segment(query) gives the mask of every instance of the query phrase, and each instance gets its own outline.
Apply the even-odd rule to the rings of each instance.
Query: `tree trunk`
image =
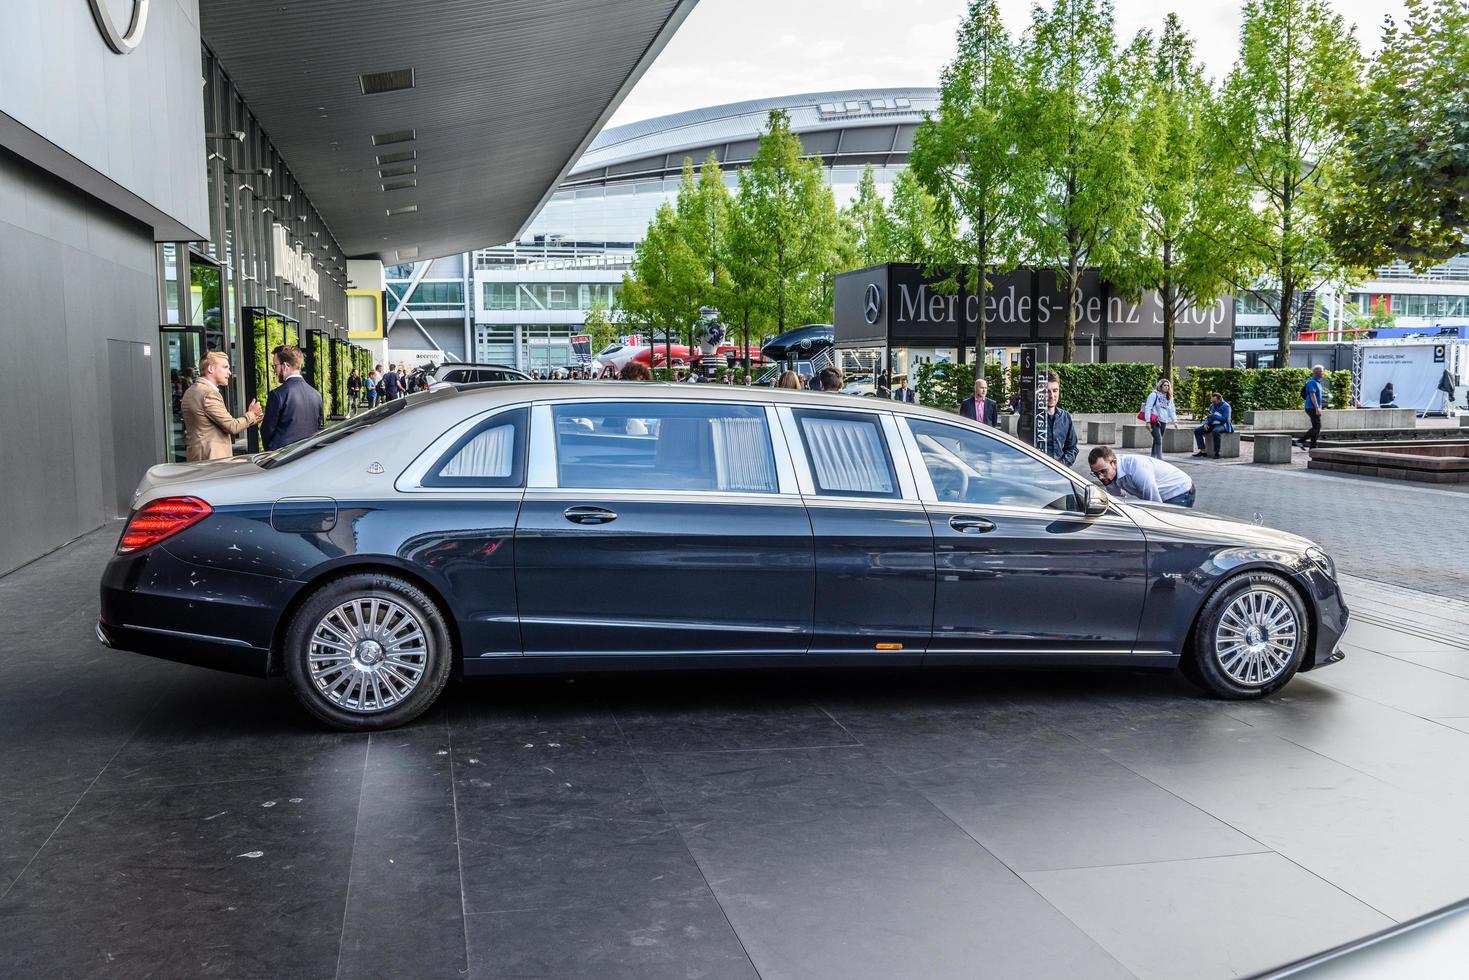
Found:
[[[748,306],[743,312],[743,363],[747,378],[751,370],[751,361],[749,352],[750,344],[749,315]]]
[[[977,250],[975,258],[977,278],[976,291],[978,307],[974,353],[977,377],[984,377],[984,368],[986,361],[987,331],[988,261],[987,236],[987,215],[982,212],[980,218],[980,225]]]
[[[1283,274],[1281,278],[1281,286],[1279,304],[1279,335],[1276,356],[1276,368],[1289,367],[1289,355],[1291,339],[1291,314],[1295,285],[1293,278],[1288,275]]]
[[[1063,343],[1063,363],[1070,363],[1074,361],[1077,299],[1080,291],[1080,280],[1079,257],[1074,243],[1068,259],[1068,273],[1067,304]]]
[[[1171,381],[1173,369],[1175,334],[1175,322],[1176,300],[1171,273],[1171,241],[1165,241],[1163,252],[1162,308],[1163,322],[1162,377]]]
[[[957,352],[957,364],[964,365],[967,361],[968,347],[966,333],[966,321],[964,305],[965,290],[964,271],[960,264],[957,274],[958,289],[957,294],[957,308],[956,312],[957,332],[956,348]]]

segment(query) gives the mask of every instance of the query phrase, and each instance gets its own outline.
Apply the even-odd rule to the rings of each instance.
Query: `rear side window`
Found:
[[[774,457],[765,412],[762,407],[693,403],[649,402],[621,402],[552,406],[557,452],[558,484],[561,488],[644,489],[769,493],[779,492]]]
[[[796,410],[795,414],[817,493],[821,495],[899,497],[900,491],[878,417],[870,414]]]
[[[422,485],[437,487],[478,487],[483,488],[518,487],[523,485],[527,409],[517,409],[493,416],[473,429],[455,443],[423,478]]]

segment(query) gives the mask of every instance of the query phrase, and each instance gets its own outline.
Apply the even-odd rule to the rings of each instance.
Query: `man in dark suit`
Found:
[[[982,376],[977,378],[974,384],[974,396],[961,402],[961,415],[967,418],[973,419],[992,426],[997,425],[997,405],[995,401],[987,397],[987,382]]]
[[[268,450],[278,449],[313,435],[323,427],[323,403],[321,395],[299,375],[305,360],[302,351],[294,346],[280,346],[273,351],[275,373],[281,383],[269,393],[265,410],[261,436],[264,446]]]
[[[909,404],[917,402],[915,393],[909,386],[908,378],[905,376],[899,380],[897,388],[892,391],[892,399]]]

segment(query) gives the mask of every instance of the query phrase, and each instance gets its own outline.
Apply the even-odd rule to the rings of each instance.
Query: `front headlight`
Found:
[[[1308,560],[1331,579],[1336,580],[1336,572],[1333,560],[1322,550],[1312,546],[1306,550],[1305,554]]]

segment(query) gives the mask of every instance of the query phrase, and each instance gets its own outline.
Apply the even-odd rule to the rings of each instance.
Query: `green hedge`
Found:
[[[1067,363],[1047,365],[1047,369],[1055,370],[1060,378],[1062,407],[1076,413],[1118,413],[1139,411],[1159,376],[1157,366],[1141,363],[1122,362],[1117,363]],[[919,366],[917,388],[920,403],[954,412],[962,400],[972,395],[975,372],[973,365],[927,363]],[[1009,402],[1019,390],[1019,368],[990,363],[985,366],[990,396],[1003,405]]]
[[[1212,392],[1218,391],[1231,406],[1237,418],[1241,412],[1300,409],[1304,406],[1301,391],[1312,371],[1304,368],[1189,368],[1193,385],[1187,404],[1196,416],[1206,414]],[[1351,371],[1327,372],[1324,381],[1328,407],[1346,408],[1351,406]]]

